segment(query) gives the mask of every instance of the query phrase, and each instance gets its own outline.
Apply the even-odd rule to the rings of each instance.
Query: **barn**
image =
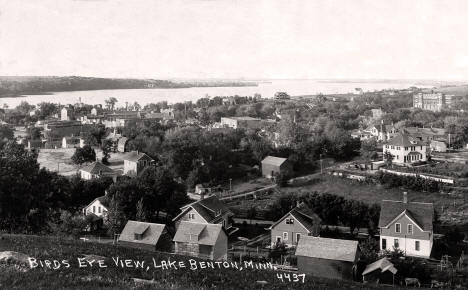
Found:
[[[285,158],[276,157],[272,156],[267,156],[266,158],[262,160],[261,165],[262,163],[262,176],[263,176],[267,178],[272,178],[280,174],[284,174],[289,175],[292,171],[292,167],[289,161]]]
[[[303,236],[299,241],[296,250],[298,272],[310,274],[317,277],[321,277],[333,279],[348,280],[357,280],[356,273],[357,267],[356,265],[359,259],[360,252],[358,245],[358,241],[324,238],[309,236]]]

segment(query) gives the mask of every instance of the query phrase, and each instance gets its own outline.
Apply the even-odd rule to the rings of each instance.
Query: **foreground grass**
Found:
[[[156,253],[95,243],[86,243],[74,240],[67,240],[51,237],[4,235],[0,238],[0,252],[9,250],[21,252],[38,259],[61,260],[66,259],[70,261],[71,267],[55,270],[36,268],[23,273],[10,268],[2,269],[0,276],[0,289],[142,289],[259,289],[263,288],[255,282],[263,280],[269,283],[262,289],[380,289],[372,287],[365,288],[361,283],[347,282],[317,278],[310,276],[306,276],[305,283],[281,282],[277,277],[277,272],[270,270],[256,270],[250,269],[241,271],[233,269],[204,269],[192,270],[188,268],[175,270],[166,270],[156,269],[152,267],[148,270],[140,268],[126,268],[116,267],[111,259],[107,262],[108,268],[78,268],[77,258],[85,254],[91,254],[103,256],[109,258],[117,256],[126,259],[143,260],[152,265],[152,257],[157,261],[170,259],[184,262],[189,266],[188,257],[177,256],[164,253]],[[156,284],[138,286],[130,279],[133,277],[147,279],[155,278]]]

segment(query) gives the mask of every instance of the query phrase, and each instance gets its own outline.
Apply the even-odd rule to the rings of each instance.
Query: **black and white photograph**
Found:
[[[157,289],[161,290],[318,289],[468,289],[468,0],[0,0],[0,289]]]

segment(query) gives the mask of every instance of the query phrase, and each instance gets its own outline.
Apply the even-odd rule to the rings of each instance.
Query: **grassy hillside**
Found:
[[[21,252],[39,259],[59,260],[68,259],[70,263],[70,268],[62,268],[55,270],[35,268],[26,272],[21,272],[11,268],[2,267],[2,273],[0,277],[0,289],[130,289],[136,285],[130,278],[134,277],[148,279],[156,278],[157,284],[141,286],[137,289],[261,289],[256,281],[263,280],[269,282],[263,289],[380,289],[375,287],[367,288],[358,283],[322,279],[306,276],[305,283],[295,282],[281,282],[277,277],[278,272],[271,270],[263,270],[245,269],[241,271],[234,269],[206,269],[190,270],[189,268],[173,270],[163,270],[152,267],[152,259],[159,261],[168,259],[182,261],[189,266],[189,258],[167,254],[147,252],[141,250],[131,249],[108,245],[47,237],[3,235],[0,239],[0,252],[9,250]],[[107,268],[92,267],[79,268],[77,258],[84,254],[93,254],[108,257]],[[143,260],[150,265],[149,270],[141,269],[116,267],[111,257],[119,257],[125,259]]]

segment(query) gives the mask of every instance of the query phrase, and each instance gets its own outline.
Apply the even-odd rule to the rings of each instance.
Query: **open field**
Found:
[[[442,221],[454,223],[468,223],[468,196],[462,197],[453,196],[434,193],[423,192],[408,190],[401,188],[387,188],[381,185],[371,184],[363,184],[356,181],[348,180],[343,178],[324,175],[318,179],[315,183],[303,186],[282,188],[281,191],[284,193],[304,193],[316,191],[320,193],[328,193],[342,196],[348,199],[353,199],[362,201],[366,203],[379,203],[383,200],[402,200],[402,191],[408,191],[408,201],[427,202],[434,203],[435,208],[439,214]]]
[[[130,278],[155,279],[155,283],[151,285],[139,285],[137,289],[258,289],[263,288],[256,281],[266,281],[265,289],[378,289],[382,287],[369,286],[358,283],[324,279],[305,275],[305,283],[297,282],[281,282],[277,277],[277,272],[272,270],[261,270],[246,268],[241,271],[233,268],[209,269],[211,268],[191,270],[190,266],[189,257],[124,248],[116,246],[47,237],[8,235],[3,235],[0,239],[0,251],[17,251],[42,260],[60,260],[67,259],[71,266],[67,268],[63,267],[53,270],[39,267],[25,272],[3,265],[0,277],[0,288],[5,289],[135,289],[135,284]],[[80,268],[77,259],[86,254],[92,254],[106,257],[105,267],[89,266]],[[117,258],[144,261],[144,267],[124,267],[116,266],[112,258]],[[188,267],[181,269],[168,268],[170,269],[154,268],[153,259],[159,266],[163,260],[182,262]]]
[[[70,176],[79,172],[80,166],[72,163],[71,158],[75,152],[75,148],[60,148],[58,149],[40,149],[38,157],[38,162],[42,168],[44,167],[51,171],[58,172],[62,175],[66,176]],[[116,171],[123,171],[123,158],[125,155],[125,153],[111,153],[111,156],[109,160],[110,164],[110,168]],[[98,149],[95,149],[97,158],[99,161],[102,157],[102,151]],[[86,167],[86,164],[82,165]]]

